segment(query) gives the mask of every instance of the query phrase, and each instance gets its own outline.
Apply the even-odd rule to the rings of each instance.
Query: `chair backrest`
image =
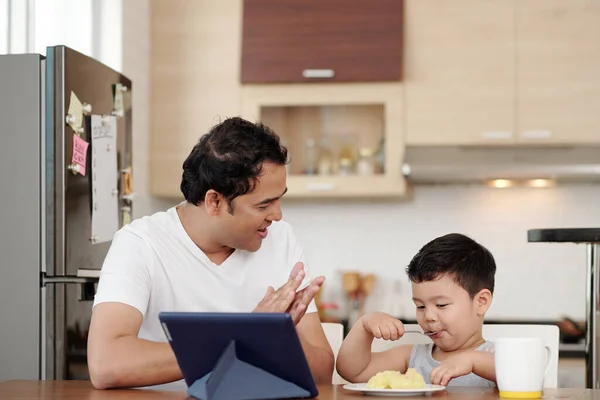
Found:
[[[530,337],[541,338],[550,349],[551,353],[550,365],[544,383],[544,387],[549,388],[556,388],[558,383],[559,332],[558,326],[552,325],[528,325],[506,324],[484,324],[483,329],[483,337],[487,340],[493,341],[498,338],[505,337]],[[393,342],[377,339],[373,342],[372,351],[377,352],[383,351],[396,346],[406,344],[411,344],[430,343],[431,339],[423,335],[416,333],[408,333],[398,340]],[[419,326],[415,324],[405,324],[405,330],[420,330]]]
[[[559,328],[555,325],[515,325],[511,324],[501,325],[491,324],[487,325],[483,325],[483,336],[488,340],[494,341],[495,339],[503,337],[510,337],[541,338],[550,349],[550,362],[548,372],[544,381],[544,387],[549,388],[557,388],[558,382],[559,335]]]
[[[332,384],[344,384],[348,382],[341,377],[337,372],[335,366],[335,362],[344,337],[344,332],[343,325],[338,323],[321,323],[326,336],[334,354],[334,368],[332,380]]]

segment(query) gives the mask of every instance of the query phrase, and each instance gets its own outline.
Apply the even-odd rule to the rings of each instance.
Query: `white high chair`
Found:
[[[344,337],[343,332],[343,325],[338,323],[321,323],[326,336],[334,354],[334,368],[332,380],[332,384],[344,384],[349,383],[340,376],[337,372],[335,367],[335,363],[337,360],[337,356],[342,343]]]

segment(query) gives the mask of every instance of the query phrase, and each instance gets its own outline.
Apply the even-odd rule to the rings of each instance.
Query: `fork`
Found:
[[[424,332],[413,330],[408,330],[404,332],[407,333],[416,333],[424,335],[429,337],[434,335],[438,332]]]

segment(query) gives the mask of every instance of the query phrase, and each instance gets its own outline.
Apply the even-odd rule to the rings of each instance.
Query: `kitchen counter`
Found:
[[[158,399],[192,399],[183,391],[156,391],[143,389],[123,390],[95,390],[89,381],[37,381],[15,380],[11,381],[0,382],[0,398],[4,399],[15,398],[26,400],[32,399],[91,400],[109,400],[120,399],[135,400]],[[456,388],[434,394],[433,397],[443,397],[448,400],[457,399],[463,399],[468,396],[474,396],[478,399],[485,400],[500,399],[497,390],[477,388]],[[600,389],[593,390],[589,389],[544,389],[543,398],[547,400],[552,399],[600,399]],[[350,392],[337,385],[318,385],[319,394],[318,399],[327,400],[336,400],[365,399],[361,392]],[[423,399],[423,396],[418,396],[414,399]]]

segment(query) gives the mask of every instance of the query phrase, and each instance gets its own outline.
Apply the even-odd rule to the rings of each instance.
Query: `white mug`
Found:
[[[544,345],[544,341],[540,338],[499,338],[495,341],[495,367],[497,384],[501,398],[538,398],[542,396],[543,383],[549,368],[551,357],[550,347]]]

